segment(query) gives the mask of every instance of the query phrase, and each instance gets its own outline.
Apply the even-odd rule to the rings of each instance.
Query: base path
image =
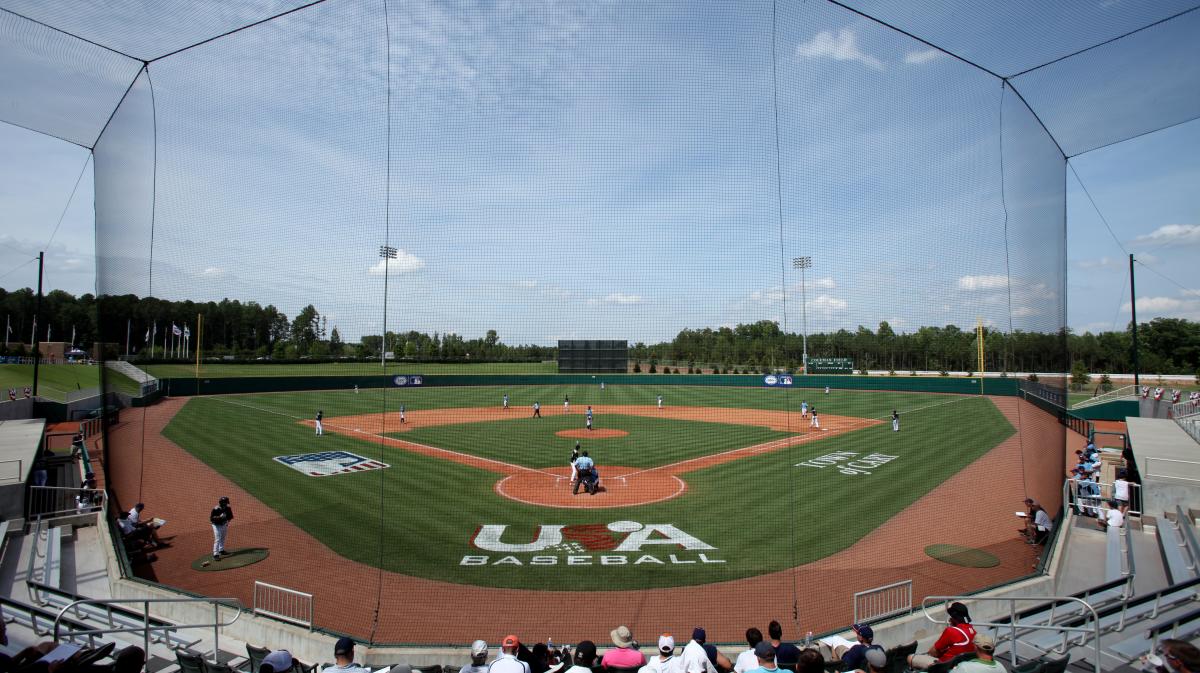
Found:
[[[591,430],[583,429],[576,429],[562,430],[555,433],[556,436],[571,439],[597,439],[616,438],[628,436],[629,433],[623,430],[608,428]]]
[[[603,641],[615,624],[625,624],[645,640],[661,632],[685,633],[698,624],[706,627],[711,642],[739,642],[747,626],[779,618],[790,641],[801,637],[805,629],[820,633],[852,623],[852,593],[900,580],[913,579],[913,596],[954,595],[1030,575],[1037,551],[1017,538],[1015,512],[1026,495],[1053,507],[1061,497],[1061,451],[1065,431],[1056,418],[1014,397],[990,398],[1018,432],[847,549],[813,563],[761,576],[701,586],[595,593],[584,609],[566,609],[579,595],[564,592],[502,589],[452,584],[389,572],[344,558],[161,434],[186,399],[168,399],[149,407],[122,410],[120,423],[110,430],[105,466],[118,510],[146,501],[149,515],[169,519],[172,546],[158,552],[159,561],[134,568],[140,577],[201,595],[234,597],[251,606],[255,579],[315,594],[316,625],[378,642],[462,643],[510,632],[554,637],[562,642]],[[254,545],[271,549],[271,557],[254,566],[217,573],[193,572],[190,562],[211,549],[212,535],[207,517],[217,495],[230,495],[237,517],[230,531],[230,546]],[[925,556],[924,547],[935,542],[984,549],[1002,561],[994,569],[952,566]],[[936,635],[931,627],[914,635],[927,639]],[[786,513],[781,513],[776,525],[787,526]],[[372,622],[378,604],[379,624]]]
[[[571,508],[605,508],[652,504],[686,493],[686,484],[680,475],[748,457],[775,451],[882,423],[878,420],[832,415],[821,415],[822,428],[808,428],[796,412],[716,407],[673,407],[602,405],[593,407],[597,414],[640,416],[766,427],[776,431],[803,434],[656,467],[638,469],[598,465],[606,489],[594,495],[573,494],[569,466],[536,469],[385,436],[385,433],[405,432],[414,428],[524,418],[525,414],[501,407],[462,408],[407,412],[405,424],[400,423],[398,413],[388,412],[327,418],[322,424],[328,431],[359,438],[392,447],[473,466],[505,475],[494,487],[496,493],[525,504]],[[625,431],[612,429],[557,431],[558,436],[586,438],[625,435]],[[311,426],[312,420],[298,421]]]

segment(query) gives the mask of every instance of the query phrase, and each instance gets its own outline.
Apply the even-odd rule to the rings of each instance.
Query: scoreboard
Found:
[[[558,373],[626,373],[628,365],[628,342],[624,340],[558,340]]]
[[[854,374],[854,361],[850,358],[814,358],[810,357],[807,362],[809,371],[806,373],[815,374]]]

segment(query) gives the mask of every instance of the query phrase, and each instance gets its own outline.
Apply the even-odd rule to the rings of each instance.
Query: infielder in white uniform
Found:
[[[663,397],[661,394],[657,396],[657,406],[659,410],[663,410]]]
[[[502,403],[504,411],[509,409],[509,398],[507,394],[504,394]]]
[[[811,415],[810,428],[820,429],[820,426],[817,412],[814,406],[811,410]]]
[[[564,413],[569,413],[570,402],[569,401],[569,396],[564,396],[563,409],[564,407]]]
[[[892,427],[894,432],[898,432],[900,428],[900,422],[899,415],[897,410],[893,410],[892,415]]]
[[[323,411],[319,409],[316,414],[315,421],[315,434],[319,436],[323,435],[323,424],[322,426]]]

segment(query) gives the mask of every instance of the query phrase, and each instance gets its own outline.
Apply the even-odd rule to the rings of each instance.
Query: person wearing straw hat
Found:
[[[616,648],[607,651],[601,659],[601,665],[607,668],[614,667],[621,668],[640,667],[646,664],[645,656],[637,649],[637,645],[630,630],[627,626],[621,625],[610,632],[610,636]]]
[[[952,669],[952,673],[1006,673],[1005,667],[994,658],[995,642],[993,638],[985,634],[977,634],[974,639],[976,658],[961,662]]]

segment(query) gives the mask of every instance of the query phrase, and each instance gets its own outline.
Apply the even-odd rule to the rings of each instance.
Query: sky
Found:
[[[560,338],[670,339],[682,328],[718,327],[764,319],[812,332],[890,323],[898,332],[947,323],[1045,331],[1065,322],[1077,331],[1121,329],[1128,319],[1127,252],[1138,255],[1138,320],[1167,316],[1200,320],[1200,286],[1191,263],[1200,247],[1200,122],[1188,122],[1071,158],[1064,189],[1062,156],[1027,108],[996,79],[917,42],[825,3],[780,4],[773,44],[770,3],[395,3],[385,25],[375,5],[333,1],[151,64],[126,95],[90,160],[87,149],[10,124],[0,123],[0,287],[34,286],[36,250],[47,250],[46,288],[73,292],[126,292],[200,301],[227,297],[274,304],[291,317],[311,302],[348,338],[380,331],[385,314],[389,328],[478,335],[495,328],[506,343],[551,343]],[[97,66],[93,85],[46,98],[44,117],[23,98],[17,121],[81,140],[103,126],[133,74],[119,59]],[[1128,128],[1102,115],[1111,109],[1055,95],[1054,80],[1039,72],[1013,81],[1067,147],[1086,150],[1089,128]],[[1149,67],[1164,58],[1149,39],[1124,55],[1145,91],[1162,91],[1193,72]],[[0,49],[0,80],[11,90],[44,91],[46,61]],[[152,30],[125,35],[122,47],[140,56],[170,51]],[[1144,19],[1120,3],[1098,3],[1096,26]],[[1162,125],[1197,108],[1187,96],[1160,102]],[[1016,72],[1031,65],[982,46],[972,55]],[[386,243],[400,249],[385,273],[377,249]],[[797,255],[813,258],[803,275],[791,266]],[[1076,171],[1113,233],[1079,186]],[[949,20],[923,28],[941,36]],[[1124,101],[1129,92],[1100,90]]]

